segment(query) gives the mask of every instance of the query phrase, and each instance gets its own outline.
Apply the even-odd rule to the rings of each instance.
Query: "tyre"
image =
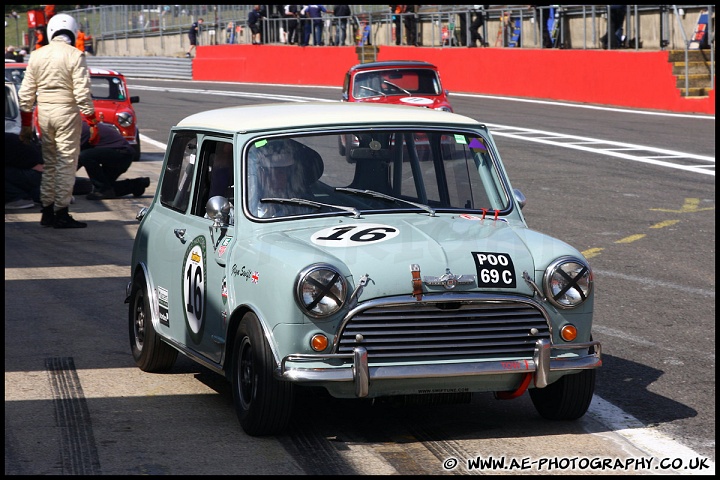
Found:
[[[596,372],[594,368],[574,374],[566,375],[557,381],[543,388],[529,389],[531,399],[536,409],[542,417],[552,420],[575,420],[583,416],[590,406],[594,391]]]
[[[136,144],[133,145],[133,148],[135,151],[133,158],[133,162],[136,162],[140,160],[141,152],[141,144],[139,131],[137,131],[136,134]]]
[[[291,383],[277,380],[273,375],[275,364],[271,350],[266,340],[257,317],[251,312],[242,317],[233,346],[232,366],[232,376],[231,380],[234,404],[237,416],[244,431],[250,436],[259,436],[277,434],[286,428],[289,422],[294,401],[294,389]]]
[[[160,372],[169,370],[175,363],[178,351],[161,340],[153,329],[150,302],[145,281],[139,276],[134,279],[129,305],[129,337],[132,354],[137,366],[145,372]]]

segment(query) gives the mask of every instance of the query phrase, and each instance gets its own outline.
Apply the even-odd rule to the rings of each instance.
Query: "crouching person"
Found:
[[[79,158],[79,168],[84,167],[93,185],[93,189],[86,197],[90,200],[100,200],[121,197],[131,194],[137,197],[142,196],[150,183],[150,179],[146,177],[118,180],[118,178],[128,170],[132,163],[135,152],[132,146],[113,125],[102,123],[97,123],[98,133],[96,138],[91,138],[90,127],[87,122],[83,122],[81,140],[81,150]]]

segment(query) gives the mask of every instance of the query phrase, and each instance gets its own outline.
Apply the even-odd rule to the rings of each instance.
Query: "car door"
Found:
[[[216,153],[222,147],[232,149],[230,138],[209,137],[196,132],[182,131],[174,133],[161,181],[159,203],[146,221],[153,222],[144,230],[152,233],[147,237],[149,267],[158,298],[158,331],[181,345],[216,363],[220,360],[224,346],[226,293],[225,286],[224,259],[232,238],[231,226],[213,227],[214,221],[205,216],[205,206],[211,192],[219,188],[216,183],[222,181],[228,184],[222,190],[232,196],[233,185],[232,153],[230,153],[230,171],[220,176],[218,164],[213,169]]]

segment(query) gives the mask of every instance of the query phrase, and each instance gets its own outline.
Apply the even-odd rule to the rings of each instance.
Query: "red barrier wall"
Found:
[[[505,96],[535,98],[691,113],[715,114],[715,88],[704,98],[683,98],[676,85],[667,51],[544,50],[501,48],[434,48],[381,46],[378,52],[377,60],[423,60],[438,65],[445,88],[451,91]],[[197,56],[193,61],[193,79],[203,81],[224,81],[280,84],[341,86],[346,69],[359,62],[355,47],[312,47],[260,45],[197,46]]]

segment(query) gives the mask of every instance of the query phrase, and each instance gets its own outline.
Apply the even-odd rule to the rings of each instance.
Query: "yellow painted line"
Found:
[[[592,248],[585,251],[581,252],[585,257],[587,259],[595,257],[599,255],[605,249],[603,248]]]
[[[108,278],[130,277],[130,266],[106,265],[84,265],[80,266],[45,267],[29,268],[5,268],[5,281],[14,280],[44,280],[67,279]]]
[[[655,208],[649,210],[656,211],[675,213],[691,213],[710,210],[714,210],[714,207],[699,208],[700,200],[697,198],[686,198],[683,206],[679,209],[665,209]]]
[[[669,220],[667,221],[663,221],[651,226],[650,228],[655,229],[663,228],[666,227],[674,225],[680,222],[678,221],[680,220]]]
[[[619,240],[613,243],[631,243],[635,241],[639,240],[645,237],[647,235],[643,234],[635,234],[637,235],[632,235]]]

